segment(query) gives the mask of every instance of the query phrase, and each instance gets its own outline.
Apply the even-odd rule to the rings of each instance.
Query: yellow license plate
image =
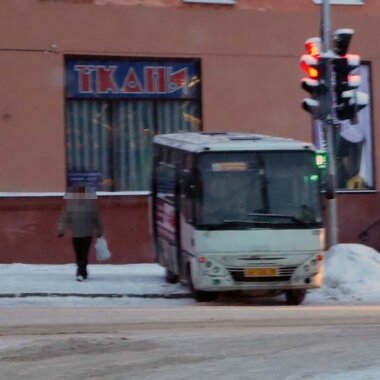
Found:
[[[246,268],[244,271],[244,276],[247,277],[267,276],[276,276],[278,273],[277,268]]]

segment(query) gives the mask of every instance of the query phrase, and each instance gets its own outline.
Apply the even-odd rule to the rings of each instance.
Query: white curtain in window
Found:
[[[191,131],[196,131],[200,129],[200,106],[198,101],[178,100],[78,100],[67,100],[66,111],[66,135],[68,179],[74,173],[82,173],[86,174],[99,173],[101,180],[98,190],[107,191],[142,191],[149,190],[150,184],[152,153],[152,138],[155,133],[169,133]]]

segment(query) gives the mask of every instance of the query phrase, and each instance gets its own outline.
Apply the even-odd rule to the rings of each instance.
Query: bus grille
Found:
[[[245,282],[243,283],[250,282],[284,282],[289,281],[297,266],[286,266],[278,268],[278,276],[248,277],[244,277],[244,268],[238,268],[230,267],[226,268],[231,275],[235,282]]]

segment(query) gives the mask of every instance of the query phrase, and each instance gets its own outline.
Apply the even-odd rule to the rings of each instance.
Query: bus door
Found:
[[[162,161],[158,163],[156,173],[156,188],[155,213],[154,217],[155,221],[157,237],[158,259],[159,263],[167,268],[171,273],[178,273],[177,245],[178,241],[178,232],[177,209],[178,197],[176,196],[177,184],[177,171],[175,166]]]
[[[185,277],[187,273],[186,268],[186,261],[185,256],[192,255],[194,254],[194,215],[196,198],[195,195],[195,182],[194,177],[193,156],[189,153],[184,153],[182,159],[181,169],[179,171],[179,217],[180,241],[179,248],[180,249],[179,256],[179,262],[181,266],[181,274]]]

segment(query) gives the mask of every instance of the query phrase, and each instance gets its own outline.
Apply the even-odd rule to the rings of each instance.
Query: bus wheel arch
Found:
[[[293,289],[285,291],[286,301],[287,305],[299,305],[304,301],[306,294],[306,289]]]
[[[190,290],[190,292],[193,298],[198,302],[207,302],[215,300],[218,296],[217,292],[204,291],[196,289],[193,282],[192,277],[192,271],[190,262],[188,262],[187,265],[187,270],[186,270],[188,286]]]

